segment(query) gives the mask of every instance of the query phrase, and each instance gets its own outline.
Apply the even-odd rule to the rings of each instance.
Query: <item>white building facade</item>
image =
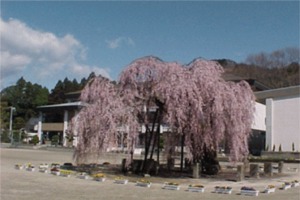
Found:
[[[275,151],[279,151],[280,146],[282,151],[300,151],[300,86],[291,86],[293,87],[282,88],[271,90],[264,91],[255,93],[256,97],[260,100],[264,100],[266,105],[266,146],[270,152],[275,147]]]
[[[266,122],[265,124],[266,116],[266,106],[263,104],[256,102],[255,103],[255,109],[253,123],[251,127],[254,130],[262,131],[266,131]]]
[[[70,103],[66,103],[51,105],[40,106],[38,107],[39,111],[39,115],[38,126],[37,134],[40,140],[40,144],[42,144],[43,138],[47,135],[49,138],[49,133],[53,133],[55,135],[59,135],[59,140],[61,145],[64,146],[76,146],[78,142],[77,133],[75,133],[75,137],[72,140],[71,144],[69,144],[67,137],[67,133],[70,120],[74,117],[75,117],[75,121],[77,119],[79,110],[85,105],[81,102],[68,102]],[[54,122],[45,122],[43,119],[46,112],[51,113],[60,113],[59,118],[60,118],[58,121]]]

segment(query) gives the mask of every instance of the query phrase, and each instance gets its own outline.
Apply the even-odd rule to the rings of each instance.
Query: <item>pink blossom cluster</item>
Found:
[[[155,57],[146,57],[133,61],[121,74],[119,80],[116,85],[104,77],[97,77],[87,84],[81,95],[81,100],[88,105],[80,111],[78,116],[73,119],[70,129],[78,134],[79,142],[74,156],[78,162],[82,162],[89,153],[99,153],[117,145],[118,128],[125,126],[127,134],[127,148],[132,152],[138,139],[140,127],[142,123],[149,127],[151,123],[166,124],[172,132],[164,135],[164,150],[170,157],[174,152],[175,147],[179,141],[184,135],[184,142],[187,152],[187,156],[190,160],[201,159],[207,149],[217,151],[220,143],[225,140],[230,152],[230,158],[234,161],[241,159],[248,153],[247,140],[251,132],[254,109],[254,95],[248,83],[244,81],[237,83],[225,81],[222,77],[223,69],[217,62],[200,59],[196,59],[187,65],[182,65],[176,62],[165,62]],[[157,108],[160,120],[150,118],[148,114],[151,107]]]

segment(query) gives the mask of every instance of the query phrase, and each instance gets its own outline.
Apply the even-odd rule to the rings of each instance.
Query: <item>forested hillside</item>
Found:
[[[53,104],[66,103],[66,93],[71,92],[82,90],[85,85],[91,78],[95,77],[95,73],[91,73],[88,78],[84,78],[79,82],[75,79],[71,81],[67,77],[63,81],[59,80],[54,88],[50,92],[47,88],[42,86],[35,83],[34,84],[29,81],[27,81],[22,77],[17,81],[15,85],[6,88],[1,91],[1,108],[0,106],[1,114],[1,130],[7,130],[9,126],[10,110],[12,106],[16,109],[13,113],[13,129],[18,130],[25,127],[26,122],[33,117],[37,117],[38,115],[37,107],[42,105]]]
[[[230,74],[241,77],[241,78],[250,79],[254,79],[262,83],[272,89],[291,86],[298,85],[300,84],[300,76],[299,72],[300,66],[298,63],[292,63],[284,67],[276,68],[270,68],[264,67],[245,64],[240,64],[234,63],[233,65],[232,61],[229,61],[230,65],[227,65],[228,60],[217,60],[224,66],[225,72],[226,74]]]
[[[249,79],[249,78],[254,79],[273,89],[278,88],[292,86],[300,84],[300,77],[299,70],[300,66],[299,63],[299,48],[285,48],[274,51],[270,53],[261,53],[250,55],[247,58],[244,63],[237,64],[233,61],[225,59],[216,60],[224,67],[225,73],[230,74],[244,78]]]

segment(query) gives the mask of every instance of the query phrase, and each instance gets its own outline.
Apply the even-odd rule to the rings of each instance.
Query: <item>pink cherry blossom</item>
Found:
[[[248,83],[244,81],[237,83],[224,81],[221,76],[224,70],[217,62],[200,59],[196,59],[187,65],[183,65],[175,62],[165,62],[155,57],[145,57],[134,61],[121,73],[118,83],[114,84],[104,77],[97,77],[87,84],[81,95],[81,101],[88,105],[79,112],[78,118],[71,123],[70,130],[78,132],[79,142],[74,155],[77,162],[82,162],[90,154],[101,156],[101,152],[105,151],[109,148],[117,146],[118,136],[118,127],[127,126],[127,148],[131,153],[138,141],[140,129],[142,124],[146,126],[146,143],[155,144],[154,128],[153,123],[166,125],[173,131],[163,134],[165,152],[169,158],[173,155],[175,146],[178,146],[180,139],[184,135],[184,142],[187,152],[186,157],[193,161],[202,159],[207,150],[217,152],[220,142],[225,141],[230,150],[230,158],[234,161],[241,159],[248,154],[248,148],[247,141],[251,131],[254,109],[254,95]],[[156,118],[150,117],[150,111],[152,107],[157,108]],[[150,152],[150,147],[146,145],[147,151]]]

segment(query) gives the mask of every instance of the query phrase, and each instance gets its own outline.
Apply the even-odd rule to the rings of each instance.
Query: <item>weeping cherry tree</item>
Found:
[[[116,144],[117,125],[124,124],[128,127],[128,147],[132,153],[138,138],[140,125],[145,125],[145,155],[144,160],[145,164],[149,155],[151,159],[156,145],[159,150],[160,124],[166,124],[172,132],[164,135],[164,147],[166,156],[170,158],[174,155],[176,146],[181,143],[181,156],[183,160],[183,147],[186,147],[186,158],[193,162],[209,162],[215,155],[221,142],[225,140],[230,150],[230,160],[236,161],[241,159],[248,154],[247,140],[251,132],[251,124],[253,119],[254,105],[254,95],[248,83],[244,81],[237,83],[227,82],[222,79],[223,68],[218,63],[201,59],[196,59],[187,65],[182,65],[175,62],[165,62],[155,57],[146,57],[133,61],[121,74],[118,84],[114,85],[106,79],[97,78],[90,82],[84,89],[81,96],[81,100],[89,105],[79,112],[79,119],[73,126],[77,123],[79,139],[79,143],[75,153],[77,159],[85,158],[90,152],[100,152]],[[151,108],[155,108],[154,116],[150,117]],[[159,151],[157,151],[157,161],[159,161]]]

